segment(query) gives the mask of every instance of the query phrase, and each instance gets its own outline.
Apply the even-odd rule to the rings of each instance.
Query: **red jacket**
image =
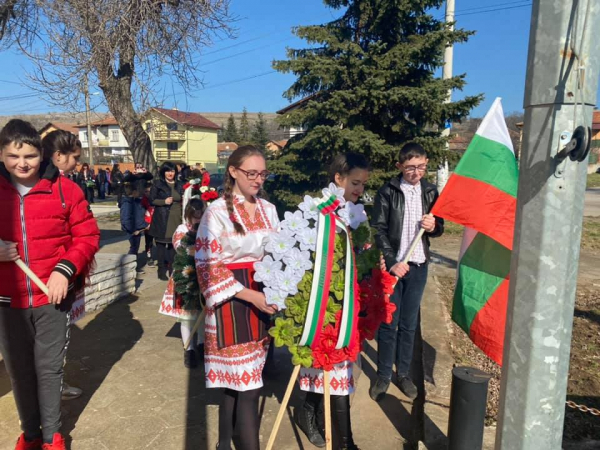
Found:
[[[17,242],[20,257],[45,284],[53,271],[58,271],[69,279],[71,286],[85,278],[90,269],[99,246],[100,233],[97,224],[80,188],[75,183],[60,175],[58,169],[50,163],[42,165],[40,181],[22,198],[11,182],[10,177],[3,164],[0,162],[0,240]],[[48,304],[47,296],[12,262],[0,262],[0,307],[9,304],[14,308],[38,307]]]

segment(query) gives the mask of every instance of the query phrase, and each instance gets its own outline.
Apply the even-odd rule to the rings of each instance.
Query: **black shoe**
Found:
[[[325,447],[326,443],[323,437],[317,428],[315,411],[304,406],[301,406],[294,409],[294,421],[305,434],[311,443],[315,446],[320,448]]]
[[[358,446],[352,441],[348,443],[343,442],[344,440],[343,438],[342,441],[340,444],[340,450],[360,450]]]
[[[184,366],[187,368],[196,368],[198,364],[197,363],[196,354],[194,350],[186,350],[188,351],[184,351]]]
[[[374,382],[372,383],[369,390],[369,394],[372,399],[377,402],[381,401],[384,397],[388,389],[390,382],[391,381],[379,378]]]
[[[418,393],[417,387],[414,384],[410,378],[406,376],[401,376],[403,377],[399,377],[398,386],[402,393],[411,400],[413,400],[417,397]]]
[[[163,267],[162,271],[160,268],[157,273],[158,275],[158,279],[164,281],[168,281],[169,278],[168,277],[166,274],[166,272]]]

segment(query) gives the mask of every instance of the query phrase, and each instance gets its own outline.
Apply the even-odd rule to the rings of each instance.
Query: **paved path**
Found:
[[[585,195],[584,216],[593,216],[597,217],[600,216],[600,188],[591,188],[586,190]]]

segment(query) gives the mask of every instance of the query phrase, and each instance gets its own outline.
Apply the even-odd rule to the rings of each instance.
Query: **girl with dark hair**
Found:
[[[331,395],[331,406],[333,429],[340,450],[359,450],[353,440],[351,425],[349,395],[354,392],[355,384],[353,373],[353,363],[349,361],[344,361],[335,365],[330,373],[332,390]],[[307,392],[304,404],[295,410],[294,418],[300,429],[305,433],[312,444],[318,447],[325,447],[324,432],[323,399],[323,370],[311,368],[301,368],[299,379],[300,388]],[[355,153],[337,154],[333,159],[329,169],[329,181],[344,189],[344,199],[356,204],[363,193],[371,171],[371,167],[365,156]]]
[[[169,162],[166,162],[161,165],[159,172],[159,177],[154,183],[151,189],[149,199],[151,203],[155,208],[149,231],[149,234],[154,237],[157,245],[157,254],[158,278],[164,281],[168,281],[167,270],[172,264],[174,255],[174,251],[172,243],[172,237],[177,227],[181,224],[182,212],[182,206],[183,186],[182,182],[177,180],[177,169],[175,165]]]
[[[270,234],[278,228],[279,221],[275,207],[260,197],[261,188],[269,174],[263,153],[252,146],[243,146],[235,150],[229,158],[225,174],[225,189],[223,198],[214,201],[207,209],[199,225],[196,243],[196,263],[200,288],[206,301],[205,362],[206,384],[207,388],[225,388],[219,410],[219,450],[231,450],[232,435],[240,436],[235,448],[242,450],[259,450],[259,426],[258,403],[260,389],[263,384],[262,375],[270,340],[266,331],[271,316],[277,308],[268,304],[258,284],[253,280],[253,264],[264,257],[264,243]]]
[[[84,192],[86,199],[90,204],[94,202],[94,189],[95,183],[93,173],[90,168],[88,163],[84,163],[77,177],[77,183],[81,188]]]
[[[204,343],[204,326],[200,327],[196,335],[191,338],[191,331],[199,315],[200,307],[200,296],[198,282],[194,272],[190,275],[186,272],[190,267],[194,267],[194,257],[189,255],[189,246],[193,251],[198,225],[206,208],[205,201],[195,196],[191,196],[188,192],[184,193],[184,212],[183,223],[179,225],[174,234],[172,241],[173,247],[176,252],[173,275],[170,279],[162,299],[159,313],[175,317],[180,324],[182,343],[184,347],[184,367],[193,368],[197,367],[198,359],[203,359],[203,349],[201,345],[196,343],[196,337],[200,337],[200,342]],[[185,257],[182,265],[181,261],[182,250]],[[179,287],[185,289],[184,294]],[[195,295],[192,302],[188,301]],[[191,191],[193,187],[187,187]]]
[[[81,156],[82,148],[81,143],[77,137],[71,133],[63,130],[56,130],[47,134],[42,140],[42,144],[44,159],[52,160],[53,164],[67,177],[76,167]]]

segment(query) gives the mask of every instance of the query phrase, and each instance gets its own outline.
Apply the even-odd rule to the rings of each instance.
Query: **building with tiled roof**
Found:
[[[198,163],[203,164],[209,172],[216,172],[218,168],[217,143],[217,132],[221,127],[200,114],[192,112],[181,111],[177,109],[169,109],[153,107],[144,114],[143,125],[151,140],[154,156],[159,164],[165,161],[182,161],[192,166]]]
[[[53,131],[60,130],[67,131],[77,136],[78,136],[78,129],[76,124],[72,124],[57,122],[51,122],[47,124],[40,130],[39,129],[39,133],[42,138],[47,134]]]
[[[116,161],[121,162],[132,162],[133,158],[129,149],[129,145],[123,133],[117,120],[112,115],[105,118],[91,122],[92,135],[91,139],[92,147],[98,149],[99,154],[98,156],[104,163],[108,163]],[[84,155],[88,154],[89,143],[87,127],[87,123],[82,123],[75,126],[77,129],[77,134],[84,150]]]

